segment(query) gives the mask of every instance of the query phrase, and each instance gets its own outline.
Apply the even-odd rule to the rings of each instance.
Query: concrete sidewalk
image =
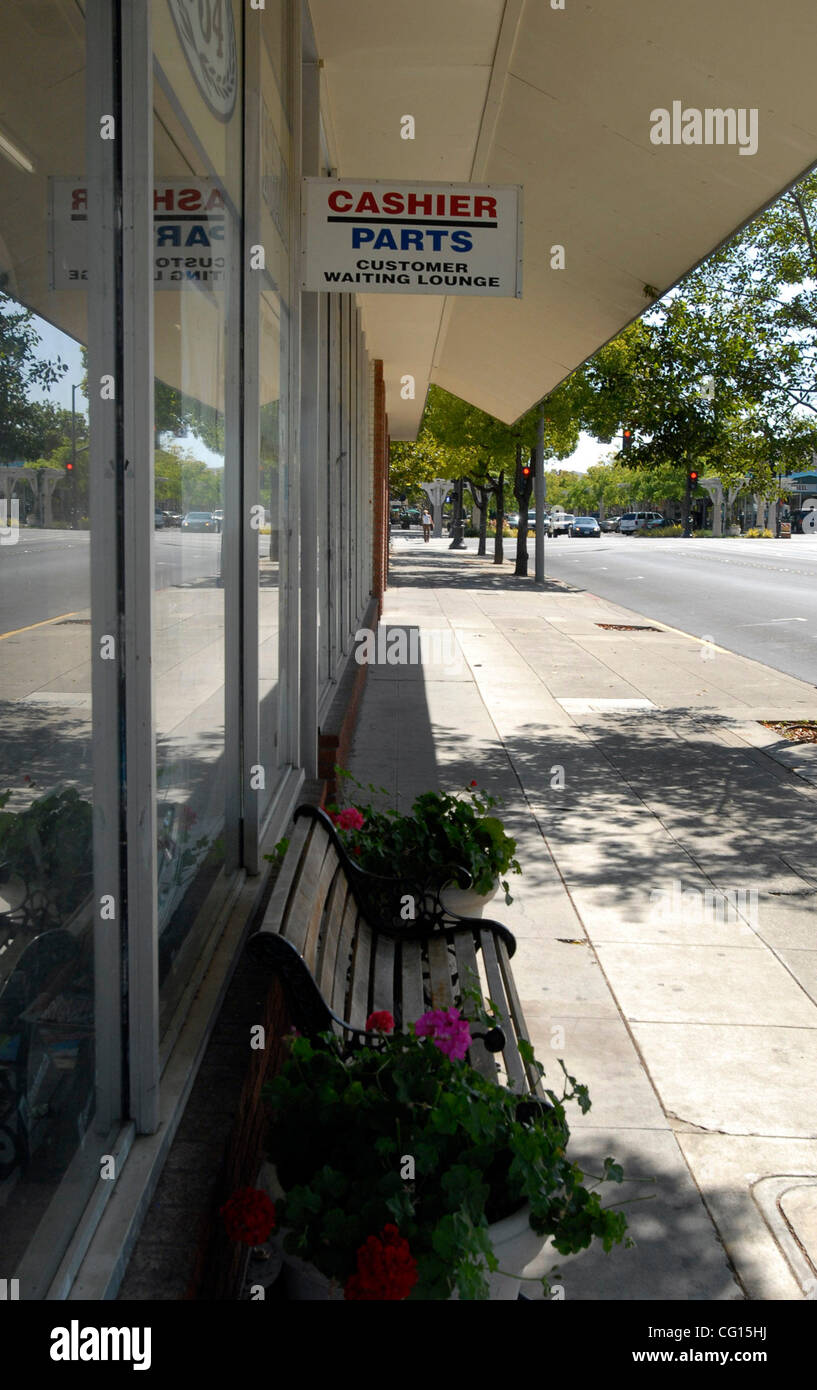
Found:
[[[436,786],[454,791],[472,780],[505,798],[504,818],[518,841],[524,875],[511,881],[514,904],[494,909],[518,937],[514,971],[536,1051],[556,1089],[559,1057],[590,1090],[592,1111],[572,1120],[575,1157],[594,1173],[608,1153],[621,1162],[631,1182],[606,1200],[639,1199],[626,1208],[636,1248],[560,1260],[567,1298],[721,1300],[814,1298],[817,1290],[817,853],[814,832],[817,764],[804,749],[794,770],[760,719],[816,717],[815,689],[558,582],[541,589],[442,541],[405,549],[393,562],[383,624],[419,631],[420,663],[370,667],[350,769],[405,810],[418,792]]]

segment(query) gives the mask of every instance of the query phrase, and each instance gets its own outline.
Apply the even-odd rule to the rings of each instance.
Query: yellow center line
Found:
[[[61,614],[47,620],[43,620],[25,627],[0,634],[0,640],[4,640],[11,637],[24,633],[43,626],[53,624],[62,620],[78,616],[84,610],[75,610],[77,611]]]

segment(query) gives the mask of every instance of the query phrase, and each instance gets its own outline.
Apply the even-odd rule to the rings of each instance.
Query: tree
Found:
[[[423,419],[423,427],[433,439],[445,447],[452,460],[451,477],[466,477],[480,510],[480,542],[477,553],[484,555],[489,501],[493,498],[496,509],[494,563],[501,564],[504,558],[502,533],[506,501],[507,479],[511,480],[524,519],[518,528],[516,573],[527,574],[527,509],[532,483],[523,479],[518,460],[526,454],[530,457],[537,441],[539,409],[535,407],[510,426],[437,386],[430,386]],[[573,386],[566,382],[547,397],[545,428],[545,456],[565,457],[575,449],[579,435],[578,396]]]
[[[600,439],[610,439],[625,425],[636,430],[636,443],[627,461],[643,470],[670,465],[681,480],[690,466],[718,475],[725,484],[773,495],[777,475],[810,462],[817,407],[817,174],[810,174],[727,244],[580,369],[576,389],[584,395],[583,424]]]
[[[33,458],[46,454],[59,442],[55,434],[61,412],[52,405],[31,400],[29,396],[33,387],[49,388],[63,377],[69,367],[58,357],[51,360],[39,357],[37,350],[41,340],[35,326],[33,313],[18,306],[0,287],[0,462],[6,463]]]

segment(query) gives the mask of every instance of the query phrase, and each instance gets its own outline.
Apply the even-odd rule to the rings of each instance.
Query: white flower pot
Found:
[[[489,1226],[490,1241],[499,1264],[498,1272],[487,1274],[490,1301],[505,1301],[516,1300],[520,1290],[522,1277],[542,1277],[542,1256],[548,1237],[537,1235],[529,1224],[530,1209],[527,1202],[522,1208],[508,1217]],[[459,1301],[456,1290],[451,1296],[451,1301]]]
[[[440,895],[441,904],[447,912],[466,917],[482,917],[485,908],[495,897],[499,888],[499,881],[497,878],[491,891],[485,894],[480,894],[471,889],[462,890],[455,886],[445,888]]]

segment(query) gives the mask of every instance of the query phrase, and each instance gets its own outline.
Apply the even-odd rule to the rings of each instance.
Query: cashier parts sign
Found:
[[[310,177],[303,179],[303,289],[317,291],[521,297],[521,190],[516,186],[456,185],[445,183],[413,183],[367,182]]]
[[[153,197],[154,285],[155,290],[177,290],[191,288],[207,291],[222,289],[229,269],[230,247],[230,214],[222,188],[214,180],[189,178],[185,180],[164,180],[155,184]],[[58,290],[83,288],[89,277],[87,228],[88,196],[86,184],[82,179],[51,177],[49,184],[50,287]]]

